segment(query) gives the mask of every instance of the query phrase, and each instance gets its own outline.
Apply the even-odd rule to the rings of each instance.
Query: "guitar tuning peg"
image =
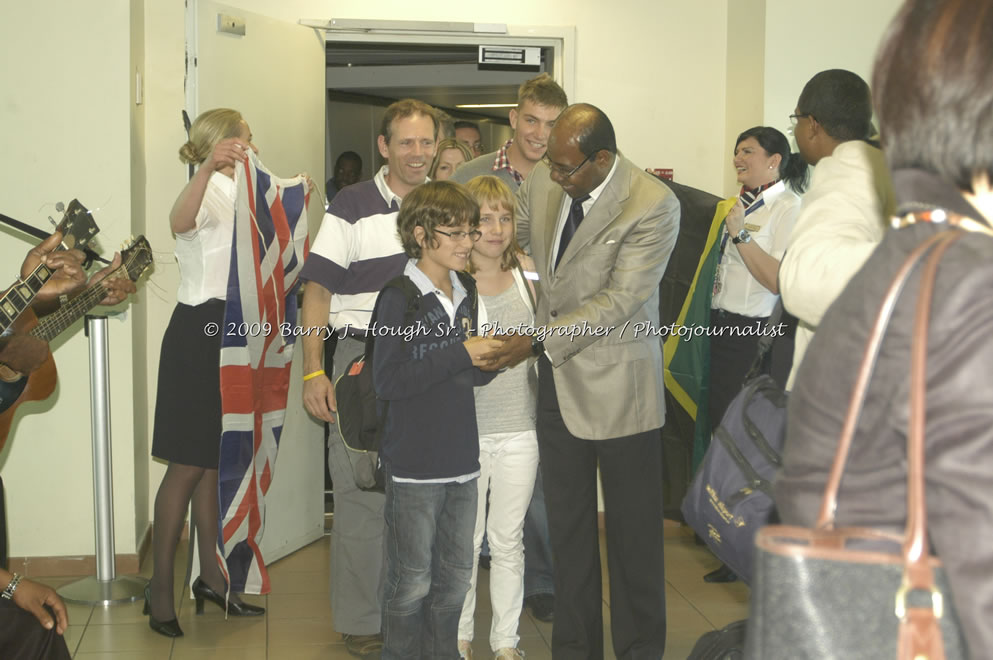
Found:
[[[58,212],[63,212],[65,208],[64,204],[61,201],[56,203],[55,207]]]
[[[57,227],[57,224],[55,220],[50,216],[48,216],[48,219],[49,221],[52,225]]]

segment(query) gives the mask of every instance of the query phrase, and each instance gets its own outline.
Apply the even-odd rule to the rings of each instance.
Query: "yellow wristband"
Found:
[[[308,374],[303,377],[303,381],[305,382],[312,379],[325,374],[325,370],[321,369]]]

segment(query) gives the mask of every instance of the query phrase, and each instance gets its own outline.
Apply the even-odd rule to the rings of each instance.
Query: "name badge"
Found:
[[[523,273],[526,279],[534,281],[539,281],[539,276],[537,272],[533,271],[524,270]]]

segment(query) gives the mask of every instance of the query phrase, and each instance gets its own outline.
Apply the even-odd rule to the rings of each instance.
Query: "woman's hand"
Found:
[[[740,199],[739,199],[729,212],[725,221],[728,232],[732,236],[737,235],[744,227],[744,207]]]
[[[246,161],[248,157],[248,152],[251,147],[249,143],[239,138],[226,138],[216,144],[208,160],[205,164],[210,171],[221,171],[228,167],[233,168],[237,163]]]

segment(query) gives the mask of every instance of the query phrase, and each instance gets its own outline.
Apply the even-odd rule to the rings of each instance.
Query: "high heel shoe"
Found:
[[[192,592],[195,598],[196,614],[203,614],[205,600],[212,602],[221,608],[225,610],[225,597],[216,592],[199,577],[192,584]],[[265,612],[265,608],[238,601],[228,600],[227,605],[227,614],[231,616],[262,616]]]
[[[158,621],[151,615],[150,596],[151,584],[147,584],[144,590],[144,601],[143,614],[149,616],[149,625],[152,630],[162,635],[173,638],[185,635],[179,626],[176,618],[166,621]]]

